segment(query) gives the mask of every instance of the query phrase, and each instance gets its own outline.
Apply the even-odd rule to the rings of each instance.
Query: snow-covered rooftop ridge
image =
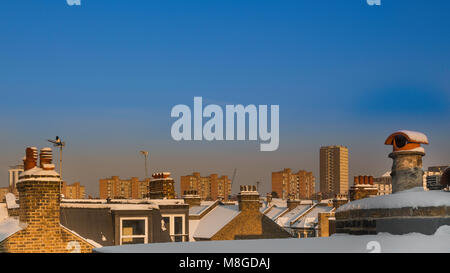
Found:
[[[59,205],[63,208],[70,208],[101,209],[122,210],[147,210],[158,209],[159,207],[158,205],[152,204],[128,204],[124,203],[122,204],[100,203],[62,203]]]
[[[97,252],[108,253],[368,253],[374,250],[371,242],[375,241],[379,247],[379,252],[384,253],[421,253],[425,252],[438,253],[450,253],[450,226],[441,226],[434,235],[425,235],[416,233],[403,235],[393,235],[385,233],[381,233],[376,235],[358,235],[336,234],[329,237],[306,238],[300,239],[295,238],[281,239],[236,240],[222,241],[211,241],[176,243],[140,244],[98,248],[93,251]]]
[[[299,205],[287,213],[276,219],[276,223],[279,225],[283,227],[290,227],[292,222],[294,221],[301,216],[310,209],[311,209],[312,205]]]
[[[12,235],[21,230],[25,229],[28,225],[25,223],[20,222],[17,218],[10,217],[0,222],[0,242],[1,242]]]
[[[296,222],[292,224],[292,227],[299,228],[307,228],[314,227],[314,225],[318,223],[318,219],[319,213],[324,212],[331,212],[334,208],[335,207],[323,206],[317,205],[319,206],[316,206],[310,210]]]
[[[199,221],[198,225],[196,230],[190,232],[194,232],[193,238],[210,238],[235,217],[240,213],[238,206],[232,205],[233,206],[223,205],[219,205],[213,209],[200,220]]]
[[[146,204],[167,205],[171,205],[184,204],[184,200],[182,199],[112,199],[108,202],[108,200],[104,199],[62,199],[60,204],[66,203],[77,204]]]
[[[422,187],[419,187],[408,190],[399,192],[392,194],[366,198],[350,202],[338,208],[337,212],[350,210],[365,209],[382,209],[397,208],[410,207],[414,208],[423,207],[427,207],[450,206],[450,193],[443,191],[425,191]]]

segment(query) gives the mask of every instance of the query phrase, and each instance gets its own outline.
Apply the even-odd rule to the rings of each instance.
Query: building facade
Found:
[[[190,191],[195,190],[201,198],[201,200],[215,200],[219,199],[224,200],[228,200],[231,193],[231,179],[228,178],[228,176],[220,176],[220,178],[218,174],[212,174],[203,178],[198,172],[195,172],[191,175],[181,176],[181,183],[180,181],[181,192]]]
[[[85,199],[85,186],[83,186],[78,182],[76,182],[70,185],[67,185],[67,183],[63,181],[61,190],[63,195],[65,199]]]
[[[348,177],[348,148],[344,146],[325,146],[320,148],[320,190],[323,198],[331,198],[338,194],[347,194],[349,188]]]
[[[272,191],[277,193],[278,197],[285,200],[289,198],[300,199],[312,199],[315,192],[315,178],[312,172],[308,172],[303,170],[298,171],[297,173],[293,173],[289,167],[283,170],[278,172],[272,172]]]
[[[373,176],[369,176],[365,175],[367,176],[355,176],[354,179],[354,185],[350,188],[349,193],[350,201],[358,200],[361,199],[369,197],[377,196],[378,194],[378,189],[376,185],[374,185],[374,181]]]
[[[425,187],[430,190],[439,190],[443,188],[444,187],[440,182],[442,175],[445,170],[445,169],[449,167],[449,165],[445,165],[447,166],[430,166],[424,173],[424,187]]]
[[[384,195],[391,194],[392,192],[392,180],[391,173],[392,172],[388,171],[380,177],[378,177],[374,178],[374,184],[377,188],[378,192],[378,195]]]
[[[137,177],[133,177],[130,179],[121,179],[117,176],[112,176],[111,178],[99,179],[99,187],[100,199],[105,199],[109,198],[114,199],[141,199],[147,197],[150,179],[146,179],[141,182]]]

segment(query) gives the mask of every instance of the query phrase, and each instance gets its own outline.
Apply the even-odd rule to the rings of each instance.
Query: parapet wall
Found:
[[[415,208],[411,207],[382,209],[351,210],[336,212],[336,233],[346,233],[355,235],[372,234],[376,234],[380,232],[385,232],[393,234],[405,234],[415,232],[432,235],[440,225],[450,225],[450,207],[444,206],[439,207],[421,207]]]

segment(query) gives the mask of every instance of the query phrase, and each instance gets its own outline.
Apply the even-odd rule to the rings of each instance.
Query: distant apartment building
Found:
[[[19,178],[19,176],[23,173],[24,169],[24,166],[22,165],[14,165],[16,166],[11,166],[8,171],[8,176],[9,186],[11,189],[15,189],[16,187],[16,183],[18,182]]]
[[[62,185],[62,193],[64,197],[64,199],[85,199],[85,186],[80,185],[80,183],[78,182],[72,183],[74,184],[69,185],[65,182],[63,182]]]
[[[297,173],[293,173],[290,168],[285,168],[284,170],[277,172],[272,172],[272,192],[276,192],[278,197],[285,200],[289,198],[298,199],[312,199],[315,192],[315,178],[312,172],[308,172],[303,170],[298,171]]]
[[[444,187],[440,182],[442,175],[445,170],[445,169],[449,167],[449,165],[444,165],[446,166],[430,166],[427,171],[424,172],[424,187],[425,187],[430,190],[439,190],[443,188]]]
[[[121,179],[117,176],[112,176],[111,178],[99,179],[99,188],[100,198],[103,199],[111,198],[112,199],[139,199],[147,197],[149,184],[150,179],[146,179],[141,182],[137,177],[133,177],[130,179]]]
[[[195,190],[201,198],[201,200],[215,200],[220,199],[227,200],[231,194],[231,179],[228,178],[228,176],[220,176],[220,178],[218,174],[212,174],[203,178],[198,172],[195,172],[191,175],[181,176],[181,183],[180,181],[181,192],[190,191]]]
[[[373,178],[374,184],[377,188],[378,192],[378,195],[387,195],[392,193],[392,178],[390,174],[392,172],[388,171],[380,177]]]
[[[156,173],[152,174],[152,179],[150,180],[148,193],[148,197],[151,199],[175,199],[176,197],[174,183],[174,181],[172,177],[170,177],[170,172],[162,172],[160,173]]]
[[[374,185],[374,181],[373,176],[369,176],[365,175],[367,176],[355,176],[354,179],[354,185],[350,187],[349,193],[350,201],[358,200],[361,199],[369,197],[373,197],[378,195],[378,189],[376,185]]]
[[[338,194],[347,194],[349,189],[348,176],[348,148],[344,146],[325,146],[320,148],[320,190],[323,198],[331,198]]]
[[[6,194],[10,192],[10,191],[9,187],[3,187],[1,188],[0,189],[0,202],[5,202],[5,200]]]

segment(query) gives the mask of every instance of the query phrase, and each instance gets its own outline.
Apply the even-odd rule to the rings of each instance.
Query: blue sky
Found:
[[[152,171],[166,170],[172,171],[178,183],[180,175],[192,172],[232,174],[234,168],[238,167],[237,183],[250,184],[260,179],[264,191],[270,190],[270,171],[288,167],[313,171],[318,179],[320,145],[343,144],[350,148],[350,176],[362,174],[379,175],[390,168],[389,148],[383,145],[384,138],[395,129],[423,130],[431,139],[424,165],[450,164],[449,134],[450,130],[450,30],[450,2],[443,0],[383,0],[380,7],[368,6],[364,0],[270,1],[121,1],[82,0],[82,6],[68,6],[65,0],[43,1],[20,0],[3,2],[0,11],[0,140],[2,149],[0,156],[0,185],[6,185],[7,166],[14,164],[23,156],[23,148],[28,145],[45,146],[45,139],[59,135],[67,140],[65,176],[69,182],[78,181],[88,186],[88,192],[96,195],[98,178],[114,175],[126,176],[143,176],[142,160],[137,152],[143,148],[151,151],[150,167]],[[175,142],[170,138],[170,109],[177,104],[193,105],[193,96],[203,96],[204,103],[229,104],[280,104],[280,150],[261,154],[258,142],[231,143]]]

